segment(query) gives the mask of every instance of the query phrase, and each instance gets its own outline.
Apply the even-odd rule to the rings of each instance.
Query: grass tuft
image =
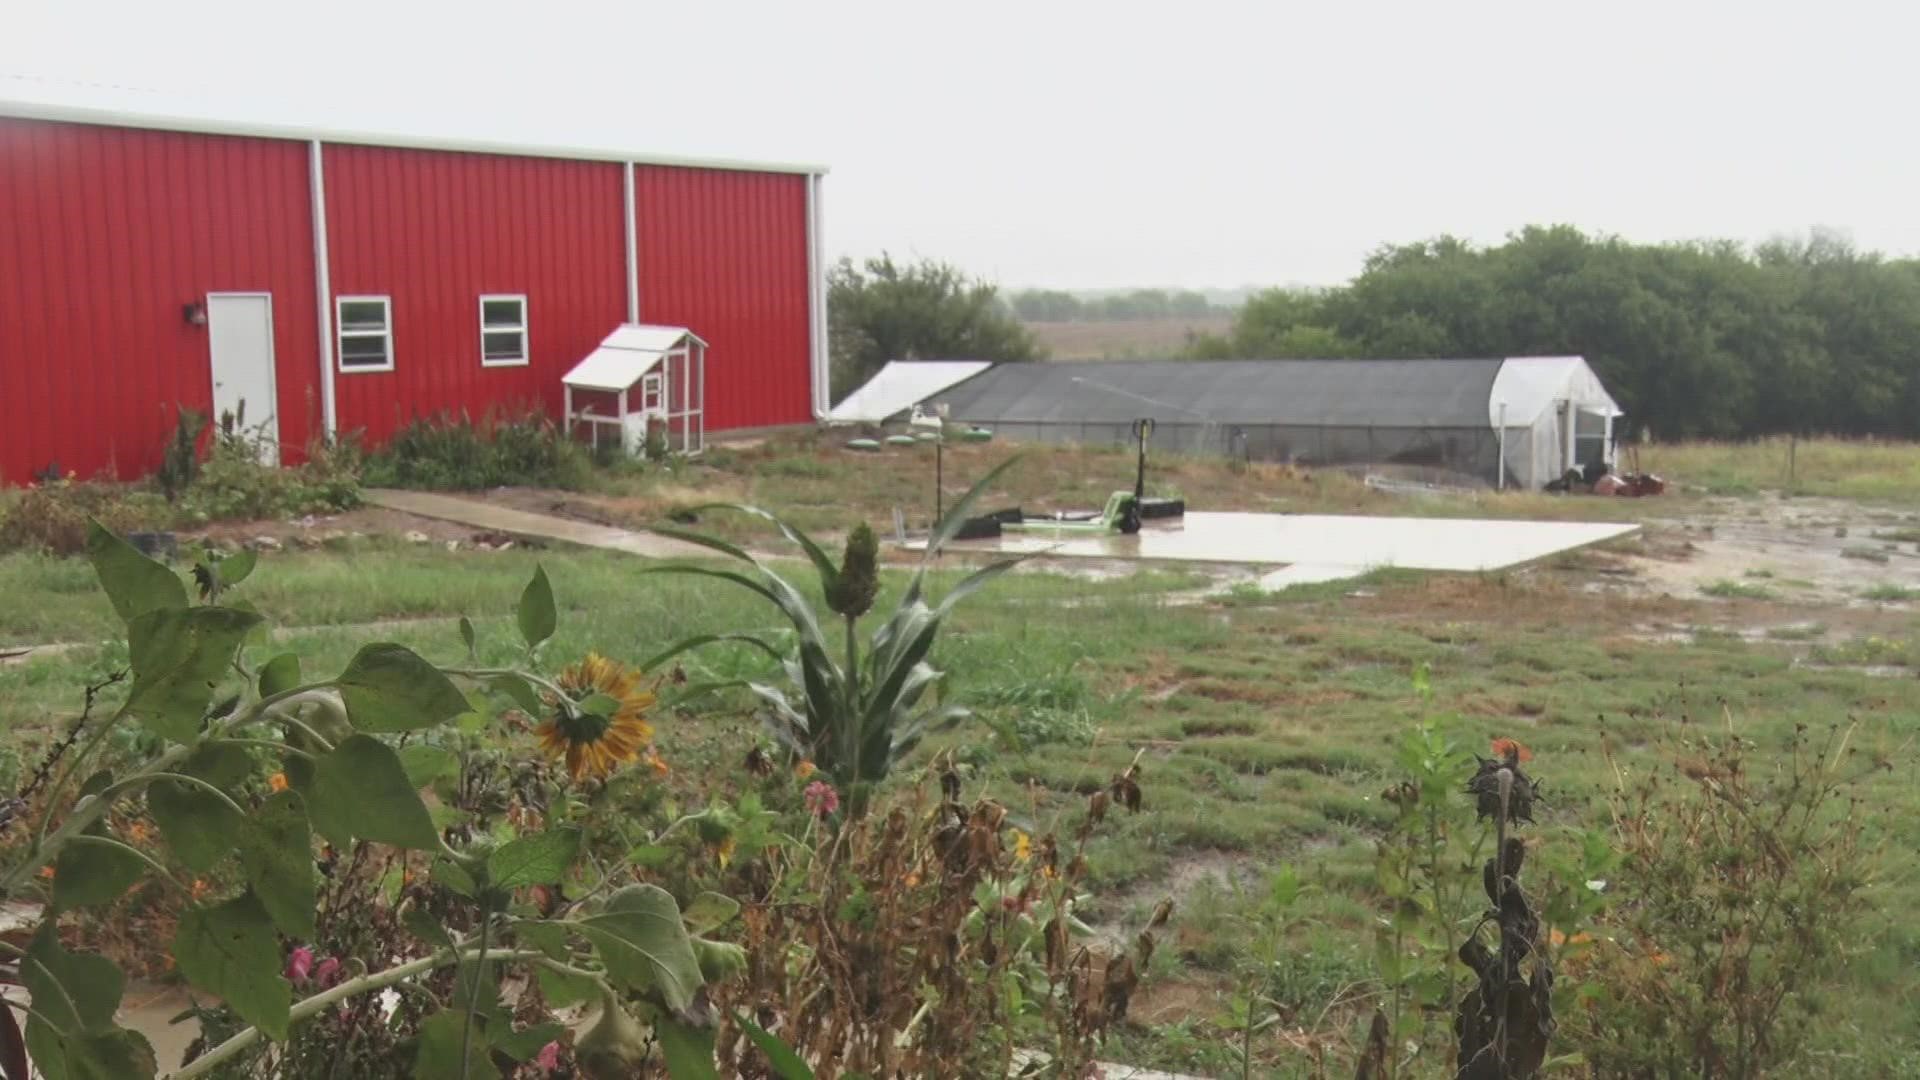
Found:
[[[1772,589],[1766,586],[1731,580],[1716,580],[1700,587],[1701,593],[1708,596],[1725,599],[1774,600],[1777,595]]]

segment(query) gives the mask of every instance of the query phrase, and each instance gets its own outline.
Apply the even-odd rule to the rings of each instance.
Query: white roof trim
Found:
[[[608,335],[598,347],[563,376],[562,383],[571,388],[616,393],[630,389],[659,364],[664,356],[687,341],[706,347],[704,340],[685,328],[642,324],[623,324]]]
[[[826,418],[829,423],[879,423],[991,367],[991,363],[983,361],[891,361],[862,386],[828,412]]]
[[[223,121],[209,118],[78,105],[0,98],[0,117],[265,138],[343,145],[355,145],[650,165],[819,176],[829,172],[825,165],[750,161],[720,158],[684,157],[597,147],[575,147],[331,129],[317,126],[241,121]]]

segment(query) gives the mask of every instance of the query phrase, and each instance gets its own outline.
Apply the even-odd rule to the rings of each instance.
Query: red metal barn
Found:
[[[155,468],[181,405],[215,415],[244,403],[247,423],[266,422],[290,461],[320,434],[361,432],[375,445],[415,416],[536,406],[559,418],[562,375],[622,323],[684,325],[706,342],[704,422],[708,433],[806,423],[825,411],[826,327],[818,221],[821,168],[669,159],[640,154],[407,139],[137,116],[94,109],[0,102],[0,481],[19,485],[48,470],[136,477]]]

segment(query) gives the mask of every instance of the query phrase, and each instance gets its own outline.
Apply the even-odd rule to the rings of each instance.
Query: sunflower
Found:
[[[568,709],[555,702],[553,715],[534,730],[543,750],[555,757],[563,757],[574,781],[611,774],[619,765],[637,760],[652,738],[652,729],[645,712],[655,701],[655,695],[640,686],[641,673],[591,652],[582,661],[563,670],[556,683],[575,705],[601,695],[617,703],[610,716],[597,715],[581,709]]]

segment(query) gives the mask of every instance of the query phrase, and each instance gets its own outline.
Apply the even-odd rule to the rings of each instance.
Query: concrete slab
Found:
[[[1180,524],[1151,524],[1135,536],[1053,533],[1043,530],[1007,534],[997,539],[953,544],[954,551],[1023,553],[1040,552],[1063,557],[1211,562],[1286,566],[1292,572],[1275,582],[1281,586],[1336,579],[1386,567],[1442,571],[1473,572],[1503,569],[1638,531],[1636,524],[1209,512],[1189,512]]]
[[[1257,587],[1266,592],[1275,592],[1299,585],[1317,584],[1354,578],[1365,572],[1361,567],[1301,563],[1291,565],[1263,575],[1256,582]]]
[[[650,558],[694,558],[713,555],[706,549],[658,535],[534,513],[488,503],[480,499],[423,492],[373,488],[362,491],[363,500],[372,505],[485,530],[624,552]]]

